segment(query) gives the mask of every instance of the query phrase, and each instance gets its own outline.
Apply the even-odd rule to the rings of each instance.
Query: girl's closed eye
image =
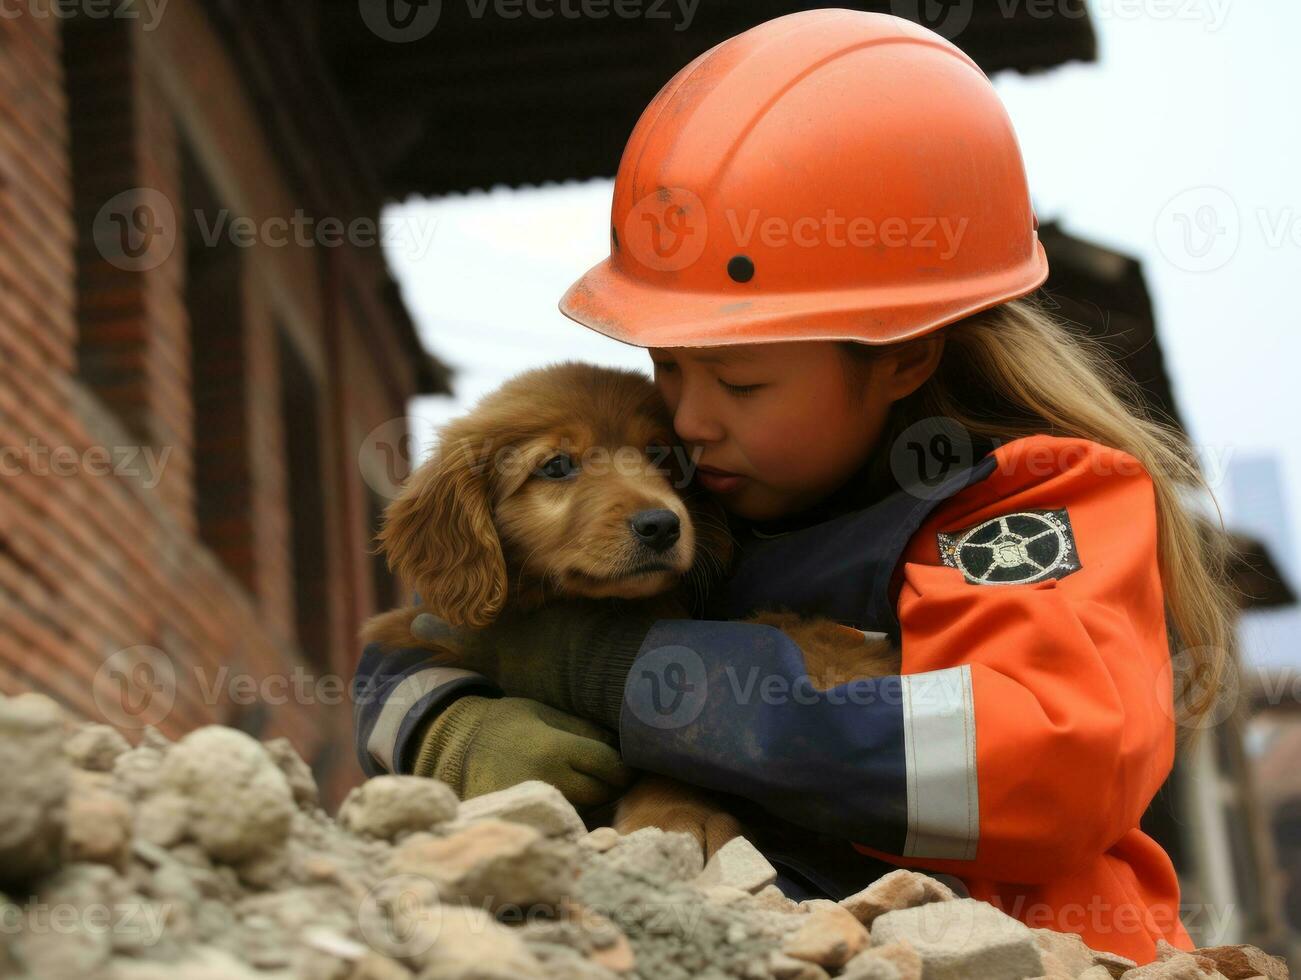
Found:
[[[738,386],[729,384],[720,379],[720,384],[727,390],[737,397],[747,397],[754,394],[754,392],[766,386],[762,384],[755,384]]]

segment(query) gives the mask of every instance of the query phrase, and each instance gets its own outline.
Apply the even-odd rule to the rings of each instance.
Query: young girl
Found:
[[[1222,535],[1200,532],[1179,491],[1202,480],[1177,432],[1142,415],[1136,391],[1106,359],[1027,298],[1048,275],[1015,135],[991,84],[973,62],[940,36],[894,16],[820,9],[772,20],[705,53],[670,81],[643,114],[626,147],[615,183],[610,257],[578,281],[560,304],[566,315],[603,334],[649,349],[657,382],[705,486],[723,502],[742,551],[730,577],[697,620],[655,620],[625,611],[555,619],[542,611],[526,629],[489,628],[478,637],[500,655],[471,662],[510,698],[464,694],[484,678],[465,673],[450,708],[409,713],[388,756],[474,792],[524,778],[563,778],[583,802],[599,802],[627,779],[595,721],[618,733],[623,763],[728,794],[744,803],[786,891],[840,898],[894,865],[931,872],[1033,926],[1078,933],[1091,947],[1150,962],[1158,939],[1193,947],[1179,919],[1179,886],[1168,855],[1138,828],[1141,816],[1172,768],[1177,732],[1171,650],[1188,660],[1201,697],[1179,705],[1193,723],[1210,708],[1233,641]],[[903,651],[900,675],[820,692],[801,684],[801,651],[775,628],[732,621],[776,604],[891,636]]]

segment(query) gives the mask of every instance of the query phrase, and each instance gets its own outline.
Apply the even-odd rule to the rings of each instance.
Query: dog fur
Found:
[[[417,591],[423,604],[382,613],[366,621],[361,639],[393,649],[423,645],[454,663],[455,651],[415,638],[410,625],[418,613],[429,612],[455,627],[483,628],[493,622],[507,605],[526,611],[563,596],[636,600],[663,618],[687,618],[691,593],[706,594],[711,583],[725,575],[734,551],[725,513],[715,499],[694,482],[692,468],[673,432],[672,418],[653,383],[640,373],[568,361],[519,374],[482,399],[469,413],[444,425],[434,454],[415,471],[389,506],[377,541],[392,569]],[[646,775],[619,801],[613,826],[624,834],[648,825],[692,833],[708,856],[743,830],[714,793],[655,775]],[[802,650],[811,683],[824,690],[850,679],[899,673],[899,651],[831,621],[775,609],[745,620],[780,627]],[[670,548],[652,554],[630,529],[630,516],[651,509],[670,510],[678,519],[680,535]],[[538,472],[563,454],[582,462],[575,477],[550,480]]]

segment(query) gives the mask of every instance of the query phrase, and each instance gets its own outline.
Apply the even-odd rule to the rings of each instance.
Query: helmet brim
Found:
[[[850,340],[874,344],[892,343],[914,338],[975,313],[1033,292],[1048,278],[1046,251],[1036,237],[1033,257],[1021,266],[977,279],[891,286],[875,285],[849,289],[779,293],[715,293],[664,289],[623,273],[608,258],[594,266],[567,290],[558,306],[566,317],[612,339],[638,347],[700,347],[821,340]]]

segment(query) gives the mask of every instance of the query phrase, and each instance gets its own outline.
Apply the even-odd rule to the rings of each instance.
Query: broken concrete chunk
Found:
[[[270,980],[271,975],[252,967],[225,950],[211,946],[203,946],[194,948],[183,960],[176,962],[157,962],[126,960],[117,960],[108,980],[200,980]]]
[[[281,737],[267,740],[264,744],[268,754],[284,775],[289,785],[295,801],[299,808],[313,808],[319,805],[319,789],[310,768],[287,738]]]
[[[145,796],[134,809],[134,831],[138,840],[166,848],[171,847],[184,840],[189,828],[190,812],[190,802],[177,792],[160,792]]]
[[[242,732],[218,726],[206,726],[186,735],[168,750],[159,770],[159,785],[185,798],[188,804],[188,832],[214,859],[232,863],[254,859],[282,847],[289,830],[294,804],[287,780],[260,743]]]
[[[1042,953],[1052,956],[1060,971],[1066,972],[1071,978],[1096,965],[1095,954],[1076,933],[1061,933],[1046,929],[1035,928],[1031,930]]]
[[[612,867],[625,871],[651,875],[662,881],[689,881],[701,873],[704,863],[699,842],[692,835],[682,832],[667,832],[651,826],[622,836],[603,856]]]
[[[62,750],[64,739],[64,713],[51,698],[38,694],[26,694],[0,700],[0,782],[0,880],[19,881],[54,870],[60,864],[65,828],[65,803],[71,768]]]
[[[782,943],[781,951],[790,957],[814,963],[831,970],[839,969],[869,944],[869,934],[859,921],[843,907],[833,904],[810,912],[801,926]]]
[[[887,977],[896,977],[900,980],[921,980],[923,973],[923,965],[920,955],[906,940],[875,946],[869,946],[848,962],[841,976],[845,980],[883,980]]]
[[[957,897],[949,887],[941,882],[924,874],[904,869],[899,869],[889,873],[859,892],[842,900],[840,904],[853,914],[863,925],[870,927],[875,919],[883,913],[899,909],[916,907],[931,902],[953,900]]]
[[[340,825],[353,832],[390,841],[403,832],[426,831],[456,816],[459,803],[454,791],[447,785],[435,779],[406,775],[383,775],[372,778],[350,791],[340,808],[338,818]]]
[[[708,861],[695,881],[697,887],[705,888],[715,885],[729,885],[753,894],[776,881],[777,871],[747,838],[739,836],[727,842]]]
[[[129,852],[132,823],[132,810],[130,804],[113,790],[113,777],[101,771],[74,770],[71,775],[70,790],[66,805],[66,834],[67,856],[70,861],[86,861],[123,868]]]
[[[1099,965],[1095,965],[1076,976],[1076,980],[1113,980],[1113,975],[1105,966]]]
[[[64,744],[64,752],[72,764],[81,769],[104,772],[111,772],[118,757],[130,749],[130,745],[117,729],[105,724],[88,724],[76,731]]]
[[[602,853],[608,850],[618,842],[620,835],[613,827],[605,826],[596,828],[579,838],[579,845],[598,853]]]
[[[1289,970],[1281,958],[1271,955],[1253,945],[1227,945],[1197,949],[1196,956],[1213,961],[1220,973],[1231,980],[1248,980],[1255,977],[1262,977],[1266,980],[1287,980]]]
[[[980,977],[986,980],[1016,980],[1043,975],[1043,964],[1038,945],[1028,927],[988,904],[970,898],[928,903],[920,906],[887,912],[876,918],[871,929],[872,942],[877,945],[907,940],[922,957],[926,980],[957,980],[968,977]]]
[[[489,818],[503,819],[532,826],[546,836],[577,839],[587,834],[585,823],[573,806],[555,786],[538,780],[529,780],[506,789],[473,797],[461,803],[457,823]]]
[[[1135,968],[1138,964],[1133,960],[1107,951],[1093,951],[1093,961],[1095,965],[1099,965],[1105,968],[1114,980],[1128,970]]]
[[[757,904],[762,908],[783,912],[796,912],[799,908],[798,903],[788,897],[774,884],[770,884],[759,890],[753,895]]]
[[[729,905],[746,899],[751,896],[749,892],[729,885],[711,885],[700,889],[706,900],[715,905]]]
[[[134,802],[157,790],[160,770],[164,754],[156,749],[138,745],[116,758],[112,769],[117,789]]]
[[[1182,952],[1125,972],[1122,976],[1122,980],[1225,980],[1224,976],[1215,968],[1213,961]]]
[[[826,970],[814,963],[792,957],[780,951],[775,951],[769,956],[768,967],[774,980],[826,980],[829,976]]]
[[[427,944],[415,943],[409,962],[418,969],[421,980],[546,980],[542,966],[512,929],[499,923],[481,908],[446,904],[439,909],[440,914]],[[413,950],[423,945],[419,953]]]
[[[538,904],[555,905],[570,893],[577,873],[577,853],[572,843],[546,838],[533,827],[489,818],[447,838],[418,833],[404,840],[394,851],[388,868],[392,874],[415,874],[433,881],[444,903],[463,902],[497,910],[509,906],[525,908]]]
[[[1137,970],[1131,960],[1086,948],[1077,936],[1032,931],[985,904],[951,897],[943,882],[901,870],[842,903],[820,898],[797,903],[784,896],[743,838],[719,852],[707,875],[695,837],[648,828],[622,837],[610,827],[584,834],[551,790],[527,785],[458,808],[435,781],[378,778],[352,797],[337,821],[319,807],[308,767],[284,739],[263,746],[237,731],[204,728],[174,743],[151,731],[131,750],[99,725],[72,729],[47,700],[0,698],[0,760],[13,743],[27,739],[15,780],[0,784],[0,813],[30,817],[18,827],[58,828],[61,866],[4,884],[10,935],[0,942],[0,975],[135,980],[629,980],[642,975],[663,980],[918,980],[935,977],[1037,977],[1041,980],[1113,980],[1129,968],[1132,980],[1238,980],[1286,976],[1278,962],[1252,947],[1216,947],[1189,955],[1161,942],[1156,963]],[[11,790],[30,772],[47,784],[51,771],[63,773],[44,810],[16,807]],[[0,819],[0,840],[12,847],[15,824]],[[73,916],[54,929],[47,917],[54,908]]]

